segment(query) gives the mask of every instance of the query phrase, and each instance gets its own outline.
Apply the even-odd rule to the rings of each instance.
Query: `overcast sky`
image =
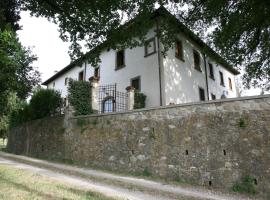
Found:
[[[70,58],[68,54],[68,50],[69,44],[63,41],[59,38],[59,34],[57,25],[48,21],[44,18],[38,17],[40,18],[32,17],[30,16],[29,12],[21,12],[21,16],[20,25],[22,26],[22,30],[18,31],[19,38],[21,42],[24,46],[28,46],[33,47],[33,53],[38,56],[38,60],[34,64],[38,69],[41,73],[42,82],[44,81],[54,74],[54,71],[58,71],[63,68],[70,63]],[[260,93],[260,90],[256,90],[252,89],[253,90],[245,90],[243,95],[256,95]]]

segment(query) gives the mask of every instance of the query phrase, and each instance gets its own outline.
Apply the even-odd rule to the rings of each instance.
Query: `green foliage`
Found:
[[[30,101],[30,105],[31,119],[37,119],[45,117],[55,115],[53,114],[59,113],[62,106],[62,100],[61,95],[59,92],[52,89],[43,89],[41,88],[34,92],[34,93]]]
[[[255,194],[257,193],[256,186],[254,182],[255,179],[253,177],[249,176],[245,176],[242,181],[241,183],[235,183],[232,188],[234,192],[244,193]]]
[[[244,119],[242,118],[240,118],[239,121],[239,127],[244,128],[246,127],[246,124]]]
[[[62,100],[59,92],[56,91],[51,89],[39,89],[34,92],[29,104],[25,103],[21,105],[19,109],[14,109],[11,113],[9,120],[10,125],[9,123],[10,128],[16,127],[17,126],[23,123],[28,121],[45,117],[53,115],[60,112],[60,111],[62,104]]]
[[[40,79],[39,72],[35,70],[35,68],[31,65],[34,60],[35,62],[36,57],[32,55],[30,50],[23,47],[19,42],[14,32],[7,30],[3,30],[5,31],[0,30],[0,83],[1,81],[0,88],[0,115],[7,112],[6,109],[8,102],[8,97],[11,92],[15,92],[18,98],[22,99],[26,99],[29,95],[35,85],[39,83]]]
[[[145,94],[139,92],[135,92],[134,103],[134,109],[136,109],[145,108],[145,104],[146,96]]]
[[[68,97],[70,104],[74,107],[75,111],[75,115],[85,115],[90,114],[92,113],[91,100],[91,89],[90,84],[89,82],[79,81],[75,81],[71,80],[69,84],[68,91]]]

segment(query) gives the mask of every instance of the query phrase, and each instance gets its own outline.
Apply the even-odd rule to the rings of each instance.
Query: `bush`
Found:
[[[232,188],[234,192],[244,193],[255,194],[257,193],[256,188],[254,181],[255,179],[253,177],[249,176],[245,176],[242,181],[241,183],[235,183]]]
[[[134,103],[134,109],[136,109],[145,108],[145,104],[146,96],[145,94],[139,92],[135,92]]]
[[[14,109],[11,113],[9,120],[9,127],[12,128],[17,126],[23,123],[28,121],[45,117],[53,115],[61,111],[60,110],[62,105],[62,101],[61,96],[59,92],[51,89],[43,89],[41,88],[34,92],[29,104],[25,103],[21,105],[20,104],[20,108]]]
[[[31,119],[37,119],[45,117],[55,115],[53,114],[59,113],[62,106],[62,100],[61,95],[59,92],[52,89],[41,89],[43,88],[39,89],[35,92],[34,93],[30,101],[30,115]]]
[[[90,114],[92,113],[91,96],[91,89],[90,84],[89,82],[79,81],[70,80],[68,90],[68,95],[69,103],[74,107],[75,111],[74,115],[85,115]]]

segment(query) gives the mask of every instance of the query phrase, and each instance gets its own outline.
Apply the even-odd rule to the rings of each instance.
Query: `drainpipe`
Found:
[[[160,49],[160,40],[158,34],[157,35],[157,45],[158,55],[158,59],[159,75],[159,86],[160,92],[159,90],[160,96],[160,106],[164,105],[163,104],[162,97],[163,93],[162,95],[162,90],[161,75],[161,71],[162,73],[161,68],[161,63],[160,58],[161,60]],[[157,31],[159,30],[159,26],[157,18],[156,21]]]
[[[86,70],[87,64],[85,60],[84,74],[84,81],[86,81]]]
[[[207,69],[206,56],[204,52],[203,54],[204,61],[205,73],[205,77],[206,85],[207,99],[209,102],[209,91],[208,78]]]

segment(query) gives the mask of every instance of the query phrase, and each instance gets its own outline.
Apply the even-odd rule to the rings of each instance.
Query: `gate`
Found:
[[[107,85],[99,86],[99,92],[98,90],[99,96],[98,100],[99,108],[99,113],[118,112],[126,111],[127,110],[128,100],[128,93],[124,92],[120,92],[116,90],[116,84],[110,84],[112,85]]]

